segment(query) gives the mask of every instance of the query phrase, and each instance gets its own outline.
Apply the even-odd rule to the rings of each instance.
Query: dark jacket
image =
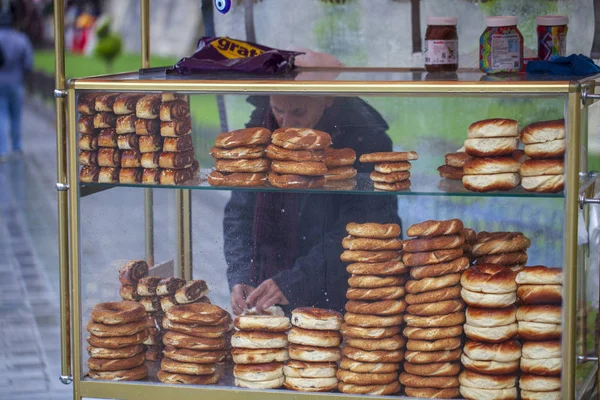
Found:
[[[256,286],[268,278],[273,278],[290,303],[289,309],[301,306],[311,306],[342,311],[346,301],[347,280],[349,276],[339,258],[343,250],[341,243],[346,234],[345,225],[350,222],[400,223],[397,213],[397,201],[395,196],[379,194],[325,194],[313,189],[310,193],[262,193],[234,190],[225,210],[224,227],[224,241],[225,257],[228,264],[227,275],[230,287],[240,283]],[[357,154],[355,166],[359,172],[366,174],[372,172],[372,164],[357,163],[361,154],[379,151],[392,151],[392,142],[386,133],[388,126],[376,110],[358,98],[337,98],[332,107],[328,108],[315,128],[331,133],[334,148],[353,148]],[[247,126],[264,126],[266,121],[273,121],[268,97],[251,97],[247,100],[256,107]],[[268,268],[265,272],[264,260],[255,260],[264,246],[275,246],[277,269]],[[267,217],[259,222],[255,218],[257,199],[264,204],[265,196],[269,197]],[[270,236],[267,243],[256,241],[257,223],[261,224]],[[278,224],[284,214],[287,219],[284,228]],[[287,259],[288,251],[295,252],[292,260]]]

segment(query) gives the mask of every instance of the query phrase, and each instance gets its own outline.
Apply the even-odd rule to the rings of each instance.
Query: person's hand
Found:
[[[256,289],[250,285],[244,284],[237,284],[233,286],[231,293],[231,303],[234,314],[238,315],[242,313],[247,307],[247,299],[250,294]]]
[[[285,296],[277,285],[271,278],[261,283],[255,290],[251,292],[246,301],[249,307],[256,307],[258,312],[262,312],[267,308],[276,304],[287,305],[289,303]]]

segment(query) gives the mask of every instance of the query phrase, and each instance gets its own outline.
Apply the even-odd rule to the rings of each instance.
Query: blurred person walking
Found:
[[[0,162],[6,161],[11,154],[17,157],[22,156],[21,132],[22,108],[24,92],[24,76],[33,69],[33,51],[31,43],[26,35],[13,28],[13,17],[8,0],[0,0]],[[12,154],[10,150],[8,141],[9,133],[11,138]]]

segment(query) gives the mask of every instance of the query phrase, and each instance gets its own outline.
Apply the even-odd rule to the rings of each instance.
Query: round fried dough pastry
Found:
[[[406,281],[406,276],[380,276],[358,275],[356,276],[352,276],[348,279],[348,283],[350,287],[359,288],[374,288],[396,286],[404,285]]]
[[[551,341],[525,341],[523,344],[522,354],[524,358],[535,359],[541,359],[558,358],[562,356],[561,345],[560,340],[553,340]]]
[[[456,299],[461,299],[461,285],[456,285],[454,286],[448,287],[426,292],[415,294],[407,294],[405,299],[406,303],[410,305],[415,304],[419,304],[430,303],[438,301],[442,301]]]
[[[391,337],[387,338],[371,340],[367,339],[361,339],[348,337],[346,340],[347,345],[353,347],[363,350],[370,351],[375,351],[380,350],[391,351],[398,350],[403,348],[406,342],[404,338],[399,335],[396,335]]]
[[[481,293],[473,292],[463,288],[461,291],[461,296],[465,302],[470,306],[485,308],[505,308],[511,306],[516,302],[517,296],[516,292],[496,294]]]
[[[124,324],[143,319],[145,315],[145,309],[141,304],[131,301],[123,301],[119,302],[112,302],[100,303],[95,306],[94,307],[91,313],[91,319],[97,323],[109,325],[113,325]]]
[[[323,330],[339,330],[341,327],[343,318],[341,314],[336,311],[311,307],[301,307],[293,310],[292,312],[291,323],[295,326],[306,329]]]
[[[407,313],[412,315],[421,316],[428,316],[445,315],[462,311],[465,309],[465,303],[460,299],[455,299],[451,300],[447,300],[431,303],[414,304],[407,307]]]
[[[439,340],[449,338],[453,338],[462,335],[463,331],[463,325],[455,325],[457,326],[443,327],[422,328],[412,327],[406,326],[403,331],[404,336],[411,340]]]
[[[460,372],[461,368],[461,364],[458,362],[446,362],[426,364],[414,364],[407,362],[403,363],[404,370],[408,373],[416,375],[432,377],[435,376],[457,376]]]
[[[394,183],[404,181],[409,179],[411,175],[410,172],[406,171],[389,173],[383,173],[375,171],[372,171],[370,175],[370,179],[375,182],[388,183]]]
[[[439,389],[448,388],[454,388],[459,386],[459,382],[457,376],[451,377],[446,376],[432,377],[424,377],[415,375],[405,372],[400,374],[399,380],[401,384],[410,387],[437,388]]]
[[[346,370],[354,372],[363,373],[387,373],[396,371],[400,369],[400,365],[397,363],[368,363],[356,361],[348,358],[343,356],[338,367]]]
[[[530,245],[530,240],[521,233],[519,232],[495,232],[491,233],[487,232],[480,232],[477,236],[476,242],[472,244],[472,252],[475,257],[480,257],[486,255],[515,252],[526,250]]]
[[[283,366],[283,372],[286,377],[307,378],[327,378],[336,376],[337,368],[337,363],[314,363],[295,360],[290,360]]]
[[[195,363],[181,362],[169,359],[168,357],[164,357],[161,362],[161,370],[168,372],[180,374],[195,375],[213,375],[216,371],[216,364],[199,364]]]
[[[271,171],[268,175],[268,181],[273,187],[285,189],[297,189],[316,188],[323,187],[326,182],[325,178],[322,176],[306,176],[294,174],[279,174]]]
[[[532,322],[526,321],[518,321],[518,331],[519,337],[525,340],[530,340],[543,341],[555,339],[560,339],[562,334],[562,328],[561,324]]]
[[[271,133],[268,129],[262,128],[247,128],[221,133],[215,140],[215,146],[228,149],[232,148],[249,146],[260,145],[265,145],[270,141]]]
[[[411,294],[415,294],[432,291],[444,288],[453,286],[459,283],[461,279],[461,273],[456,273],[438,277],[425,278],[418,280],[410,280],[406,282],[405,287],[406,291]]]
[[[224,324],[214,325],[183,324],[173,322],[167,318],[162,319],[162,326],[164,329],[186,334],[192,336],[203,338],[210,338],[215,339],[220,337],[231,330],[231,327],[228,320]]]
[[[562,285],[563,281],[563,274],[561,268],[551,268],[544,266],[532,266],[524,269],[517,274],[516,279],[517,284],[522,285]]]
[[[418,238],[408,240],[404,242],[404,251],[416,253],[417,252],[423,252],[446,249],[461,248],[464,243],[464,237],[458,233],[454,235],[449,235],[432,237]]]
[[[414,388],[406,386],[405,391],[406,395],[410,397],[432,399],[452,399],[457,398],[461,395],[458,388],[447,388],[443,389],[427,388]]]
[[[267,172],[269,169],[270,161],[261,157],[256,159],[237,159],[233,160],[225,159],[217,159],[215,162],[215,169],[220,172],[225,173],[256,173]]]
[[[541,285],[519,285],[517,292],[517,296],[524,304],[537,305],[557,305],[562,303],[562,285],[548,285],[545,284]]]
[[[285,348],[288,343],[287,336],[285,333],[275,332],[249,331],[236,331],[231,338],[231,346],[236,348],[257,349]]]
[[[348,148],[336,149],[328,146],[325,150],[325,162],[328,168],[333,168],[345,166],[350,166],[354,164],[356,160],[356,153],[353,148]]]
[[[86,339],[88,343],[92,346],[102,348],[115,349],[122,348],[143,343],[148,337],[148,332],[149,331],[145,330],[129,336],[109,337],[99,337],[91,335]]]
[[[407,326],[414,327],[424,328],[435,327],[446,327],[458,325],[464,323],[465,319],[464,311],[449,314],[441,315],[426,316],[426,317],[407,314],[404,317]]]
[[[142,380],[148,376],[148,370],[147,365],[143,364],[133,368],[124,370],[114,371],[96,371],[90,370],[88,374],[90,378],[98,380],[130,381]]]
[[[401,230],[399,224],[389,224],[367,223],[361,224],[352,222],[347,224],[346,229],[349,234],[354,237],[385,239],[396,238],[401,234]]]
[[[363,163],[373,163],[394,162],[392,163],[414,160],[418,160],[418,153],[413,151],[407,152],[379,152],[364,154],[360,156],[359,161]]]
[[[405,292],[404,287],[400,286],[391,286],[393,287],[373,288],[369,289],[355,288],[348,288],[346,295],[347,299],[352,300],[391,300],[400,298],[404,296]]]
[[[516,322],[508,325],[502,326],[486,327],[474,326],[467,324],[464,325],[464,331],[467,337],[473,340],[491,343],[500,343],[509,340],[517,335],[518,328]]]
[[[108,349],[95,347],[91,346],[87,346],[87,351],[91,358],[96,358],[115,359],[130,358],[144,351],[144,347],[140,344],[134,345],[116,349]]]
[[[399,392],[401,387],[399,382],[393,382],[388,384],[382,385],[356,385],[343,382],[338,382],[338,390],[343,393],[349,394],[366,395],[391,395],[395,394]]]
[[[147,319],[141,319],[140,320],[134,321],[128,323],[115,325],[108,325],[94,322],[93,320],[90,320],[85,329],[94,336],[101,337],[130,336],[143,331],[150,325]]]
[[[381,316],[374,316],[358,314],[350,313],[346,313],[344,316],[344,321],[348,324],[353,326],[366,327],[382,327],[397,326],[403,323],[403,315]]]
[[[270,144],[266,148],[265,153],[266,157],[272,160],[288,161],[307,162],[323,162],[326,158],[324,150],[291,150]]]
[[[374,170],[381,173],[392,173],[396,172],[409,171],[413,165],[407,161],[400,161],[402,162],[388,163],[376,163],[374,166]]]
[[[365,301],[360,301],[350,300],[346,302],[345,308],[347,312],[366,315],[396,315],[402,313],[407,308],[405,300],[394,300],[372,301],[371,302]]]
[[[279,128],[274,131],[271,138],[273,144],[287,149],[296,150],[314,150],[323,149],[331,145],[331,137],[328,133],[314,129],[302,128]]]
[[[506,265],[521,264],[523,265],[527,263],[528,259],[527,253],[524,251],[518,251],[516,252],[512,252],[481,256],[476,258],[477,264],[493,264]]]
[[[409,339],[406,344],[407,350],[416,351],[438,351],[453,350],[459,348],[461,345],[461,341],[460,337],[454,337],[452,338],[440,339],[433,341],[418,340],[414,339]]]
[[[516,319],[519,321],[524,321],[548,324],[560,324],[562,321],[562,311],[561,306],[551,305],[524,305],[519,307],[516,313]]]
[[[561,382],[560,377],[550,377],[531,375],[522,375],[519,380],[519,388],[522,390],[540,392],[557,391],[561,389]]]
[[[516,322],[517,308],[514,306],[493,309],[472,307],[471,306],[467,308],[465,315],[466,317],[466,323],[472,326],[485,327],[505,326]]]
[[[336,347],[332,347],[328,348],[324,347],[307,346],[294,344],[290,344],[288,350],[290,359],[308,362],[338,362],[341,358],[340,348]]]
[[[167,346],[169,345],[178,348],[197,350],[221,350],[227,348],[227,342],[224,336],[216,339],[208,338],[200,338],[172,331],[167,331],[162,338],[163,344]]]
[[[275,172],[281,174],[292,174],[306,176],[321,176],[327,174],[327,168],[324,162],[313,162],[307,161],[303,162],[291,161],[285,161],[273,160],[271,163],[271,169]]]
[[[559,119],[557,120],[541,121],[532,123],[523,128],[521,132],[521,139],[524,144],[543,143],[554,140],[560,139],[564,139],[566,132],[564,119]]]
[[[376,263],[355,263],[349,264],[346,268],[347,272],[353,275],[377,275],[382,276],[399,275],[403,274],[409,270],[402,262],[398,261],[388,261],[390,262]]]
[[[235,364],[233,370],[233,376],[236,378],[242,379],[246,381],[265,381],[277,379],[283,376],[283,363],[267,363],[265,364]]]
[[[446,263],[443,263],[410,268],[410,275],[412,279],[420,279],[432,277],[437,277],[464,271],[469,267],[470,263],[469,259],[466,257],[461,257]]]
[[[209,151],[213,158],[218,159],[254,159],[263,157],[266,149],[262,146],[250,146],[246,147],[240,147],[227,149],[216,147],[212,147]]]
[[[562,357],[557,358],[537,359],[532,359],[521,357],[520,368],[523,373],[544,376],[558,376],[561,374],[562,366]]]
[[[474,122],[468,128],[468,137],[471,138],[505,137],[515,137],[519,136],[518,121],[511,119],[492,118]]]
[[[344,323],[341,327],[341,333],[346,337],[364,339],[379,339],[391,337],[399,333],[401,328],[397,326],[382,328],[383,327],[375,328],[369,328],[357,327],[349,325]]]
[[[179,349],[172,346],[165,346],[163,352],[165,356],[172,360],[186,363],[207,364],[212,364],[219,363],[225,360],[227,354],[227,350],[205,351],[187,349]]]
[[[401,362],[404,358],[404,353],[402,350],[386,351],[381,350],[375,351],[368,351],[348,346],[347,346],[342,349],[343,355],[350,359],[361,362],[370,363],[396,363]]]
[[[516,272],[501,266],[492,264],[482,264],[480,265],[472,266],[463,273],[460,281],[464,289],[466,289],[472,292],[495,294],[503,294],[517,291],[516,276]]]
[[[234,320],[234,325],[238,330],[275,332],[287,332],[291,327],[290,319],[284,316],[268,315],[239,315]]]
[[[491,375],[483,374],[468,370],[463,370],[460,374],[458,378],[461,385],[464,386],[476,388],[497,389],[507,389],[515,387],[518,379],[516,375],[507,375],[503,376],[497,375]]]
[[[460,359],[462,353],[462,349],[438,351],[425,352],[419,351],[415,351],[407,350],[405,354],[405,360],[410,363],[417,364],[427,364],[443,362],[448,362],[455,361]]]
[[[376,263],[390,261],[395,261],[400,259],[399,251],[366,251],[362,250],[358,251],[346,250],[340,256],[341,261],[353,263],[358,262],[363,262]]]
[[[357,171],[354,167],[350,166],[340,166],[342,167],[329,168],[325,174],[325,178],[327,182],[345,181],[349,180],[353,178],[357,175]]]
[[[511,362],[520,360],[522,354],[521,345],[517,340],[510,340],[498,343],[487,343],[468,340],[463,347],[463,351],[471,360],[482,361]]]
[[[417,267],[426,265],[437,264],[451,261],[463,256],[463,251],[461,247],[456,249],[451,249],[437,250],[429,252],[412,253],[406,252],[402,254],[402,260],[406,266],[413,267]]]
[[[402,249],[402,240],[395,238],[385,239],[363,238],[357,238],[350,236],[346,236],[342,241],[342,245],[344,249],[351,250],[366,250],[370,251],[389,250],[398,250]]]

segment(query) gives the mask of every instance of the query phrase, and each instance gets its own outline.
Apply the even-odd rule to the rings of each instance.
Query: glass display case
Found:
[[[588,111],[594,102],[595,78],[513,76],[492,78],[473,71],[444,75],[397,69],[301,69],[290,75],[271,77],[225,74],[177,76],[160,69],[64,81],[62,34],[57,34],[57,102],[58,185],[63,383],[73,383],[75,398],[270,398],[299,397],[342,398],[353,395],[453,398],[516,394],[568,399],[591,398],[598,381],[598,284],[588,277],[597,257],[597,226],[591,204],[597,202],[598,176],[588,171],[587,132]],[[236,316],[251,309],[272,311],[270,328],[257,329]],[[148,1],[142,1],[143,67],[148,67]],[[62,2],[57,2],[56,32],[62,33]],[[227,118],[215,108],[215,95],[227,105]],[[481,343],[486,355],[477,356],[470,343]],[[536,274],[533,266],[554,267]]]

